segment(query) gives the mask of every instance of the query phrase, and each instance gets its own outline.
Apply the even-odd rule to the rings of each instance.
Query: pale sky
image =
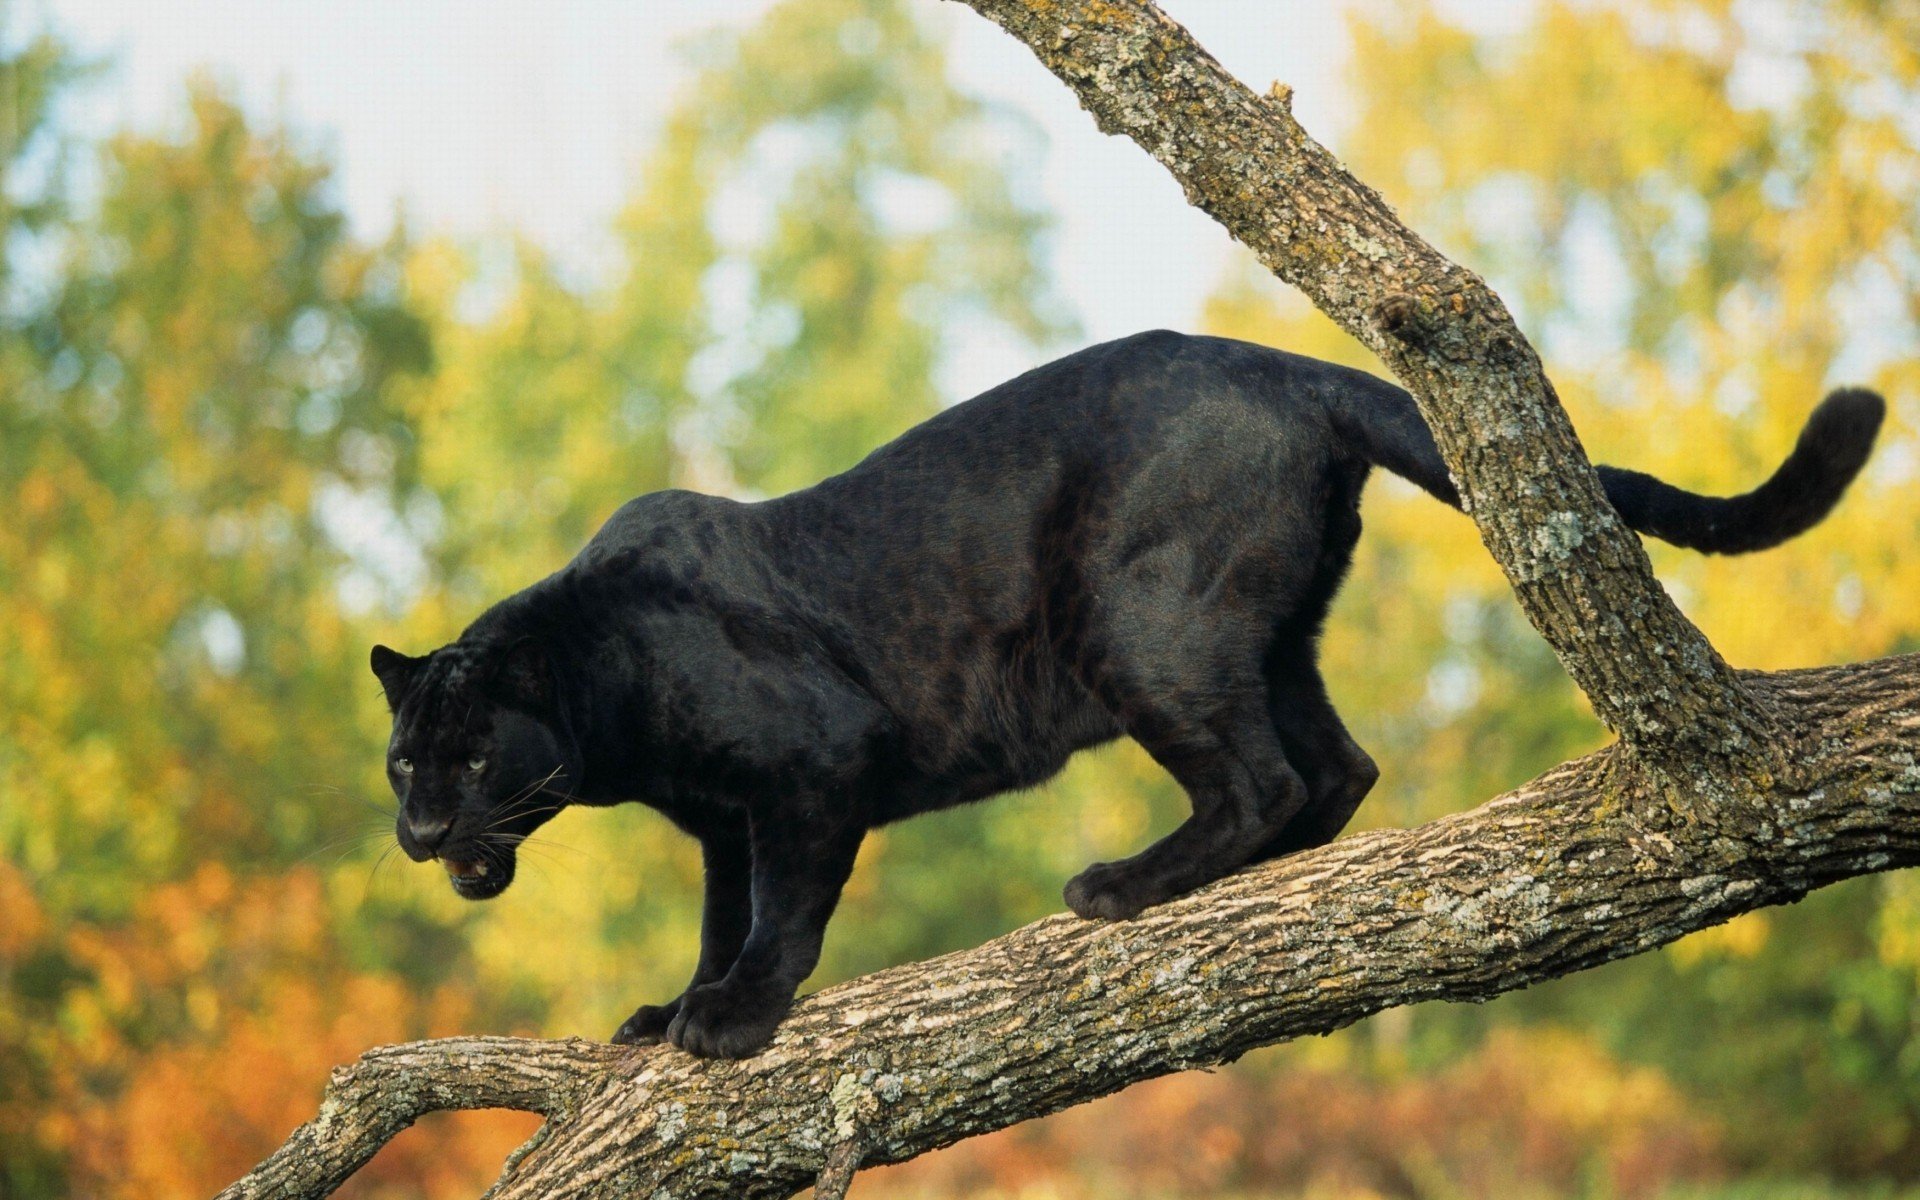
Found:
[[[183,79],[203,67],[233,85],[253,112],[284,112],[334,154],[342,198],[359,233],[378,237],[402,202],[418,232],[468,234],[513,228],[530,235],[570,265],[590,271],[660,119],[689,76],[673,49],[683,38],[718,24],[750,21],[768,0],[30,0],[10,6],[15,33],[48,18],[85,53],[107,58],[114,69],[90,87],[75,111],[86,132],[165,128],[180,121]],[[1233,247],[1222,230],[1187,205],[1165,171],[1129,142],[1104,136],[1024,48],[963,6],[946,0],[916,0],[949,31],[954,71],[962,86],[1018,107],[1046,130],[1043,192],[1059,219],[1052,265],[1090,341],[1156,326],[1194,327],[1204,294],[1218,281]],[[1345,99],[1341,79],[1348,0],[1164,0],[1165,8],[1256,90],[1279,78],[1296,87],[1295,110],[1307,127],[1337,148]],[[1480,26],[1515,20],[1526,0],[1462,0],[1446,6]],[[952,384],[970,391],[1031,364],[981,361]]]

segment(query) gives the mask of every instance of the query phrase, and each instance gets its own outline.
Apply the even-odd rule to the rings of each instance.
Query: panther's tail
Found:
[[[1707,553],[1736,554],[1770,548],[1804,532],[1826,518],[1865,463],[1884,417],[1885,403],[1879,395],[1862,388],[1836,389],[1814,410],[1790,455],[1766,482],[1744,495],[1721,498],[1690,493],[1639,471],[1606,466],[1596,469],[1608,499],[1630,527],[1676,545]],[[1408,392],[1365,375],[1369,383],[1346,393],[1334,418],[1367,460],[1406,478],[1456,508],[1460,501],[1430,432]]]

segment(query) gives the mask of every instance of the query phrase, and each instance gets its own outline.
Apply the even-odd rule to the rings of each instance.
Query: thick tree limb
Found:
[[[855,980],[801,1002],[766,1054],[740,1063],[700,1061],[672,1049],[466,1038],[380,1049],[336,1074],[319,1116],[224,1197],[321,1196],[427,1110],[501,1105],[543,1112],[549,1121],[494,1185],[495,1197],[779,1197],[819,1179],[829,1195],[860,1165],[894,1162],[1175,1071],[1230,1060],[1256,1047],[1341,1027],[1386,1007],[1433,999],[1478,1000],[1630,954],[1845,877],[1920,863],[1920,657],[1763,677],[1733,673],[1654,581],[1639,543],[1611,511],[1534,353],[1486,284],[1421,241],[1293,121],[1283,89],[1261,99],[1234,80],[1147,0],[964,0],[1030,46],[1108,130],[1133,137],[1177,177],[1189,197],[1384,359],[1416,394],[1486,542],[1524,606],[1623,745],[1573,762],[1475,810],[1407,831],[1377,831],[1250,871],[1116,925],[1055,916],[973,950]]]
[[[1024,43],[1072,90],[1102,130],[1134,139],[1180,182],[1188,198],[1387,363],[1414,393],[1488,548],[1506,573],[1526,612],[1608,725],[1647,760],[1685,778],[1692,787],[1720,790],[1723,780],[1789,771],[1792,757],[1761,706],[1654,579],[1643,548],[1610,507],[1537,356],[1497,297],[1478,276],[1450,261],[1402,224],[1379,195],[1353,177],[1295,121],[1282,86],[1262,98],[1235,79],[1150,0],[962,0]]]
[[[493,1197],[785,1197],[828,1168],[896,1162],[1172,1072],[1228,1061],[1260,1045],[1340,1028],[1383,1008],[1427,1000],[1477,1000],[1659,946],[1684,934],[1850,876],[1920,862],[1920,655],[1845,667],[1752,678],[1813,750],[1814,789],[1676,811],[1622,788],[1617,748],[1573,762],[1477,809],[1409,830],[1375,831],[1247,872],[1118,925],[1053,916],[975,949],[857,979],[804,999],[763,1056],[735,1063],[700,1060],[665,1046],[633,1050],[585,1043],[460,1039],[381,1049],[337,1073],[319,1117],[224,1198],[322,1196],[397,1131],[430,1109],[498,1105],[547,1112],[550,1122],[495,1186]]]

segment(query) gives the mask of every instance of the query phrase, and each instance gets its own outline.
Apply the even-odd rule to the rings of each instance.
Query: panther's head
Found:
[[[457,894],[476,901],[500,894],[514,878],[519,843],[566,804],[580,777],[580,765],[561,726],[553,674],[546,655],[535,641],[524,639],[509,643],[461,640],[417,658],[376,645],[370,659],[394,715],[387,756],[388,776],[399,802],[395,833],[402,849],[416,862],[439,858]]]

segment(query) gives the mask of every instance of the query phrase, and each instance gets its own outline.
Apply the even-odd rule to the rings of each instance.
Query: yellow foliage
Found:
[[[1668,952],[1681,966],[1690,966],[1712,956],[1751,958],[1760,953],[1768,943],[1771,927],[1770,919],[1765,912],[1754,912],[1740,915],[1724,923],[1688,936],[1673,944]]]

